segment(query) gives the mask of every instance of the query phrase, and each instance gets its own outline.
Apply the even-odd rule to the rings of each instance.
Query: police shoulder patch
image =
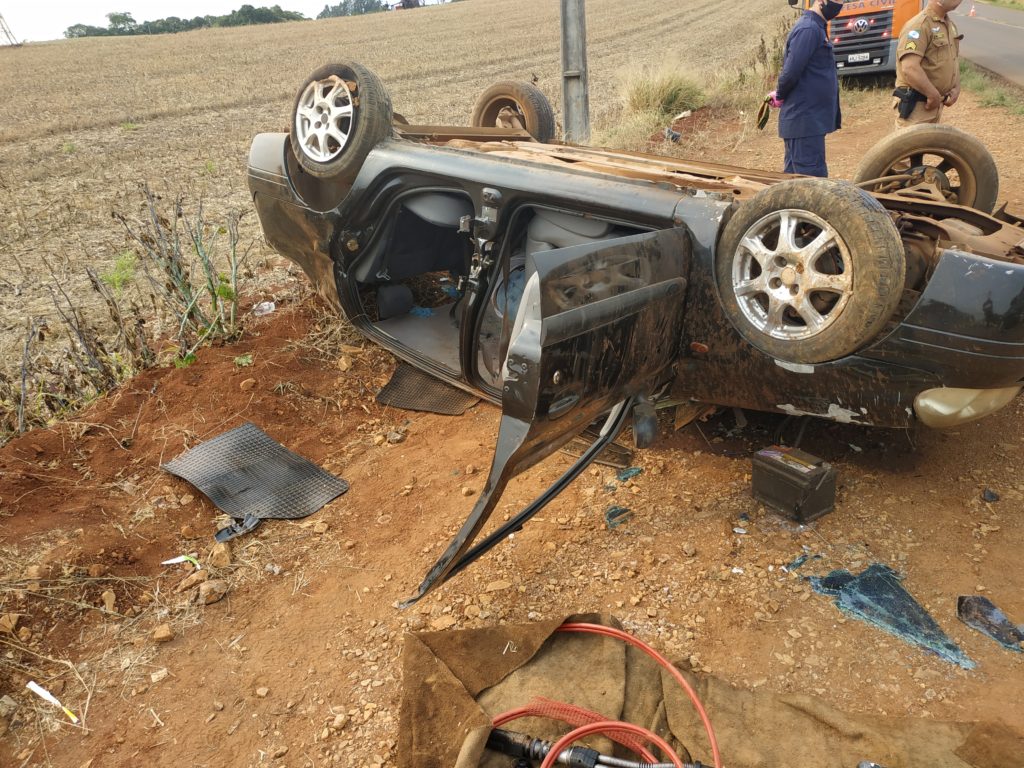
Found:
[[[915,40],[920,38],[920,32],[917,30],[912,30],[908,32],[908,37],[911,39]]]

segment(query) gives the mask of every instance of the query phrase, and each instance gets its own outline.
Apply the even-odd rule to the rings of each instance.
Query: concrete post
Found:
[[[586,47],[585,0],[561,0],[562,32],[562,98],[564,129],[563,140],[569,143],[584,144],[590,140],[590,127]]]

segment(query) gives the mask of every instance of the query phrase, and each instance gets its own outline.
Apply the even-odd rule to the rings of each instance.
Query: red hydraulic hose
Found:
[[[600,721],[585,725],[571,731],[558,740],[548,752],[540,768],[552,768],[555,764],[562,751],[568,748],[577,740],[596,733],[625,732],[644,737],[661,749],[664,754],[668,756],[676,768],[683,768],[683,763],[674,753],[666,741],[656,734],[640,726],[628,723],[615,721]]]
[[[586,623],[565,623],[555,631],[562,632],[575,632],[595,634],[619,639],[641,650],[669,672],[684,689],[694,705],[707,733],[712,753],[714,768],[722,768],[720,752],[713,728],[705,710],[696,693],[680,672],[660,653],[636,637],[615,628]],[[557,756],[558,752],[553,748],[549,753]],[[565,737],[557,743],[562,744]],[[545,762],[547,766],[554,764]]]

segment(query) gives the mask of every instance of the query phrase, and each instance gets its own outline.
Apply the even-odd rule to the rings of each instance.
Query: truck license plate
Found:
[[[856,63],[865,62],[870,59],[870,52],[862,52],[860,53],[853,53],[848,55],[848,63]]]

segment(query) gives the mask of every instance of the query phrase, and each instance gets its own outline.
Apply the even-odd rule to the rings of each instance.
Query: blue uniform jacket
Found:
[[[779,118],[779,136],[784,139],[791,139],[825,135],[841,128],[841,114],[839,102],[838,81],[832,44],[828,38],[825,19],[808,10],[798,20],[788,36],[784,53],[783,68],[778,80],[777,97],[784,101]]]

